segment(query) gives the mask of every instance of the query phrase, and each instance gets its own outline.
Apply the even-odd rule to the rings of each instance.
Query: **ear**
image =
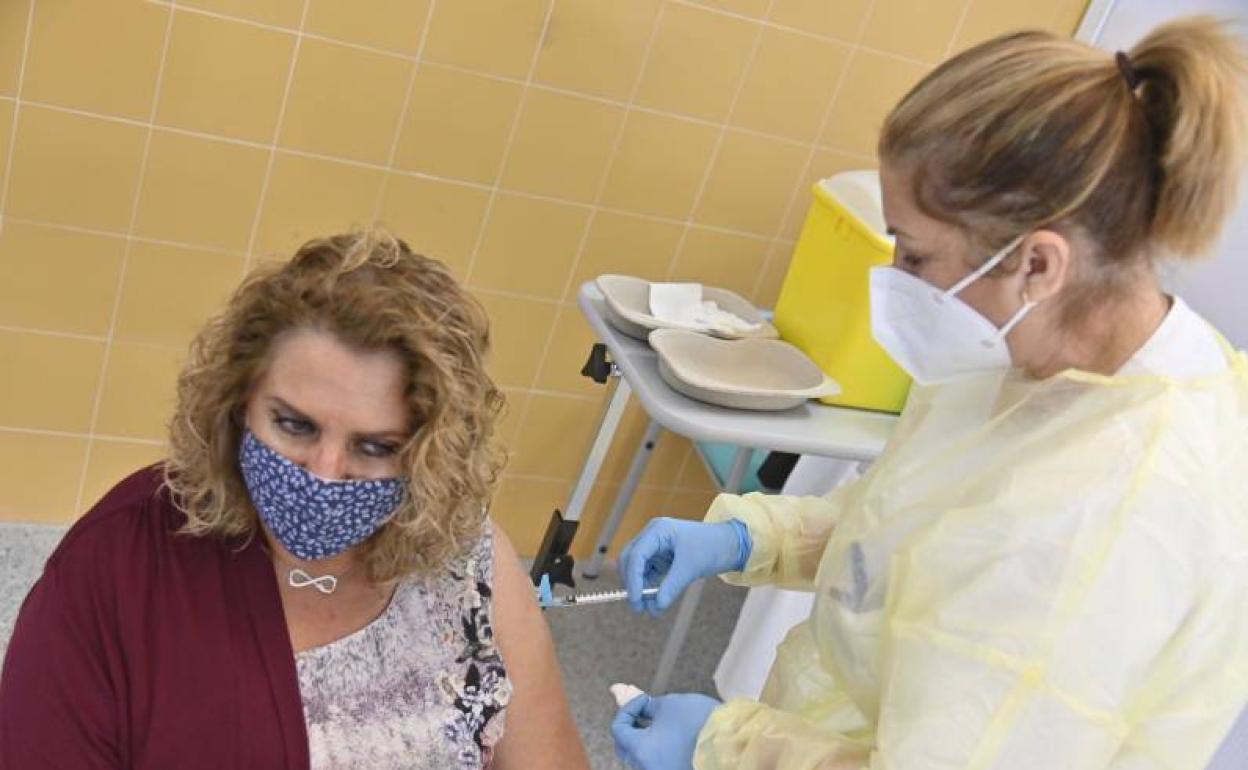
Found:
[[[1070,241],[1064,235],[1052,230],[1036,230],[1023,241],[1021,270],[1028,299],[1033,302],[1042,302],[1058,294],[1066,284],[1071,273],[1072,250]]]

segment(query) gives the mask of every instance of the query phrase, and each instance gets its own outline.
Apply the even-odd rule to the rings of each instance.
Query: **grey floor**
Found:
[[[595,770],[621,770],[611,748],[609,725],[616,709],[607,689],[615,681],[647,687],[673,619],[671,615],[661,619],[633,615],[624,603],[547,611],[547,616],[553,631],[571,705]],[[709,581],[693,625],[694,630],[678,663],[669,691],[715,693],[711,676],[732,630],[745,592],[717,581]],[[47,526],[0,525],[0,658],[4,653],[19,606],[63,530]],[[581,591],[612,590],[618,585],[613,569],[607,569],[597,581],[581,581]]]

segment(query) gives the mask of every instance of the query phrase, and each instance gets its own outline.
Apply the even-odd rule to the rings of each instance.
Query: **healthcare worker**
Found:
[[[620,758],[642,770],[886,770],[1203,770],[1248,699],[1248,360],[1190,308],[1161,290],[1153,261],[1195,255],[1213,242],[1233,200],[1244,134],[1241,94],[1245,57],[1228,31],[1209,19],[1189,19],[1161,26],[1128,53],[1112,57],[1082,44],[1041,32],[1004,35],[953,57],[922,80],[888,116],[879,144],[885,217],[898,242],[894,264],[871,273],[872,321],[876,338],[917,381],[885,452],[861,479],[824,497],[719,496],[702,523],[657,518],[631,543],[620,564],[635,609],[664,610],[696,579],[727,572],[729,582],[806,588],[816,593],[812,616],[785,637],[759,702],[692,695],[640,696],[622,708],[612,728]],[[642,601],[641,587],[658,583],[658,597]],[[1228,299],[1248,288],[1228,285]]]

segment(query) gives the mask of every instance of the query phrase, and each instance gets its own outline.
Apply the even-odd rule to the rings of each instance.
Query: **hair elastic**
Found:
[[[1122,51],[1117,51],[1114,58],[1118,68],[1130,90],[1135,91],[1140,82],[1139,74],[1133,66],[1127,54]]]

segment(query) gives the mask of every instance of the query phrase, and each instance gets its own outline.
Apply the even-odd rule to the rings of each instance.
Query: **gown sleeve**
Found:
[[[836,488],[827,496],[793,496],[752,493],[744,495],[721,494],[712,503],[705,518],[707,522],[721,522],[736,519],[747,525],[752,542],[751,556],[743,572],[724,574],[724,581],[739,585],[773,585],[798,590],[812,590],[815,574],[842,509],[842,501],[852,484]]]

